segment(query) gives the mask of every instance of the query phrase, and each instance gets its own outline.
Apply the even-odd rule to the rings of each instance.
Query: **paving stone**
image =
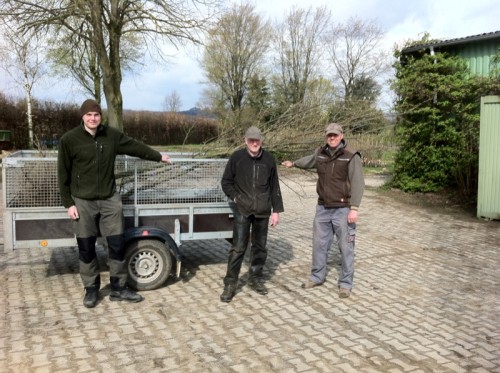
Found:
[[[78,271],[78,254],[75,248],[0,250],[0,371],[17,373],[130,372],[180,371],[185,372],[412,372],[500,372],[499,280],[497,271],[500,266],[500,222],[480,220],[461,212],[445,211],[399,201],[382,192],[368,188],[363,200],[357,234],[355,287],[349,300],[339,300],[337,292],[339,261],[338,249],[333,245],[328,258],[329,273],[324,285],[308,291],[299,286],[310,273],[312,226],[316,201],[313,175],[297,173],[300,183],[281,177],[296,189],[282,188],[286,210],[278,227],[270,230],[268,242],[269,254],[266,270],[266,284],[271,292],[261,297],[245,285],[248,261],[242,267],[243,284],[230,304],[220,303],[229,245],[225,240],[185,242],[181,248],[186,276],[159,289],[142,293],[146,299],[142,303],[110,302],[105,288],[101,289],[103,296],[96,308],[87,309],[82,306],[83,292]],[[98,252],[104,286],[109,282],[104,252],[101,247]]]

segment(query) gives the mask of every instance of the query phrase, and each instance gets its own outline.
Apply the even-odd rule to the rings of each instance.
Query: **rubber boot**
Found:
[[[133,303],[142,301],[144,298],[140,295],[126,287],[127,274],[126,263],[125,261],[120,261],[112,259],[109,259],[110,283],[110,287],[111,289],[109,297],[111,301],[120,301],[124,300]]]

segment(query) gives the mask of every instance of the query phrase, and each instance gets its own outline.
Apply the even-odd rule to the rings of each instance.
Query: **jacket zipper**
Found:
[[[102,162],[100,162],[102,151],[102,145],[101,145],[96,141],[98,140],[93,140],[95,141],[96,149],[97,177],[97,192],[98,198],[101,198],[100,191],[100,163]]]
[[[252,209],[255,210],[256,208],[256,181],[255,183],[256,175],[256,161],[254,157],[253,162],[253,166],[252,185],[253,190],[252,197]]]

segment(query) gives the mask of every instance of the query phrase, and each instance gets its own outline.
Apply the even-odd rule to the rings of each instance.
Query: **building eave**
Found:
[[[496,31],[494,32],[486,33],[465,37],[461,38],[457,38],[421,44],[415,45],[405,48],[400,52],[403,54],[407,54],[412,53],[418,51],[429,49],[433,49],[450,46],[458,45],[462,45],[474,42],[491,40],[492,39],[500,39],[500,31]]]

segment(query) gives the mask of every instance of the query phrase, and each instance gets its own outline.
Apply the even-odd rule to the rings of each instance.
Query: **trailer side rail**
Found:
[[[185,158],[180,157],[174,158],[171,165],[143,160],[127,156],[118,156],[115,165],[115,174],[117,182],[117,191],[121,194],[124,207],[125,227],[155,226],[163,229],[172,235],[179,246],[182,241],[199,239],[232,238],[232,207],[220,186],[220,181],[227,159]],[[21,151],[4,158],[2,173],[4,213],[4,244],[6,248],[21,248],[75,246],[75,242],[72,231],[72,222],[68,219],[66,209],[62,207],[57,180],[57,152],[35,152]]]

